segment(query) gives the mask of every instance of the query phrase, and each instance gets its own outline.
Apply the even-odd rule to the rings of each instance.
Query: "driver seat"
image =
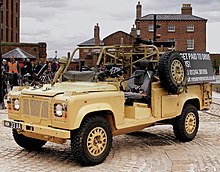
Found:
[[[143,70],[144,70],[144,80],[142,85],[135,85],[134,80],[134,78],[133,78],[129,80],[128,81],[126,88],[126,92],[124,92],[125,97],[130,100],[134,100],[141,101],[145,102],[148,101],[151,91],[151,83],[153,79],[153,73],[154,75],[153,69],[149,61],[147,60],[143,60],[139,62],[139,64],[138,69]],[[137,70],[131,75],[133,76],[137,75],[138,70]]]

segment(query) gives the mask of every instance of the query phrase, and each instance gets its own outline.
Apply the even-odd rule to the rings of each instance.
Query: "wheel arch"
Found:
[[[113,134],[116,129],[115,118],[114,112],[110,105],[104,104],[101,105],[102,109],[99,109],[93,105],[94,106],[85,107],[81,109],[78,113],[76,118],[74,122],[74,128],[79,128],[83,121],[84,121],[88,118],[92,116],[101,116],[103,117],[107,120],[111,127],[112,129]],[[99,106],[100,108],[100,105]],[[91,108],[92,107],[94,108]]]
[[[115,130],[116,132],[115,120],[113,112],[110,110],[99,110],[101,111],[97,111],[91,112],[85,115],[83,119],[82,118],[82,122],[86,120],[88,118],[92,116],[101,116],[107,120],[107,121],[110,125],[112,129],[113,134]]]
[[[198,110],[200,110],[201,106],[200,107],[200,102],[198,98],[195,98],[187,100],[184,104],[184,106],[187,104],[191,104],[192,105]]]

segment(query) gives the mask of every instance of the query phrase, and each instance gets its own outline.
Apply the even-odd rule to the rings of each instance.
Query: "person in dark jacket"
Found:
[[[33,72],[32,62],[31,64],[30,59],[26,59],[25,66],[25,74],[29,73],[31,76]]]
[[[22,77],[25,73],[25,69],[24,68],[25,64],[25,60],[22,58],[19,62],[21,73]]]

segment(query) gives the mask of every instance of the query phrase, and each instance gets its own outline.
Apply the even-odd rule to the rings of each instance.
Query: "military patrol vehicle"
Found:
[[[209,108],[212,100],[212,88],[210,82],[213,78],[210,59],[208,53],[199,53],[177,52],[173,50],[164,52],[154,45],[135,45],[131,46],[119,46],[83,47],[83,48],[97,50],[93,53],[98,56],[97,65],[95,69],[90,71],[68,71],[68,67],[76,51],[82,48],[76,48],[70,58],[60,57],[60,67],[52,83],[43,85],[37,85],[26,87],[14,87],[8,96],[8,119],[3,120],[3,125],[11,128],[15,142],[20,146],[28,150],[38,150],[48,142],[52,142],[62,144],[69,140],[71,141],[71,150],[77,162],[83,165],[96,165],[102,163],[107,157],[112,146],[112,140],[113,136],[137,131],[154,125],[169,124],[173,126],[174,134],[179,141],[186,142],[194,139],[198,130],[199,124],[199,118],[198,111]]]

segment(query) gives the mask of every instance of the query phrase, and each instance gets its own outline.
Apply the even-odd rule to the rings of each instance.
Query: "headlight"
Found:
[[[15,110],[19,110],[20,108],[20,101],[17,99],[15,99],[14,102],[14,108]]]
[[[61,104],[57,104],[56,106],[55,104],[55,115],[59,117],[62,117],[63,113],[63,106]]]

